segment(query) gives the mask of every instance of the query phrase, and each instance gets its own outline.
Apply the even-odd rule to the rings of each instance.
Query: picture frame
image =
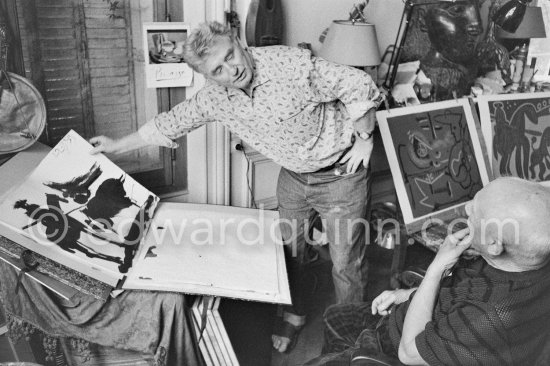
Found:
[[[417,232],[438,220],[445,221],[464,215],[464,206],[485,185],[490,181],[472,111],[468,100],[464,98],[456,100],[431,103],[382,111],[378,111],[376,115],[394,183],[406,230],[410,234]]]
[[[179,22],[155,22],[155,23],[143,23],[143,48],[145,64],[146,82],[147,88],[180,87],[184,87],[191,86],[193,82],[193,70],[184,62],[183,55],[183,45],[189,33],[190,28],[187,24]]]
[[[481,96],[477,98],[482,132],[487,148],[491,168],[494,177],[511,175],[530,180],[539,181],[545,181],[550,180],[550,154],[549,150],[550,142],[550,92],[540,92],[538,93],[523,93]]]
[[[533,58],[536,58],[535,67],[533,71],[533,82],[538,83],[538,82],[545,83],[550,82],[550,43],[547,38],[531,38],[529,41],[529,45],[527,59],[525,65],[531,65]],[[547,37],[550,37],[550,2],[541,0],[535,0],[533,6],[541,7],[544,24]]]

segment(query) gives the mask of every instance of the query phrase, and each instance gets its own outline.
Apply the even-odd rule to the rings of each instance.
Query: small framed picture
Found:
[[[542,11],[543,23],[545,27],[545,37],[530,38],[529,43],[528,58],[525,65],[534,65],[533,82],[548,83],[550,82],[550,43],[546,37],[549,37],[550,37],[550,1],[536,0],[533,5],[541,8]]]
[[[146,79],[147,88],[176,87],[184,87],[192,85],[193,79],[193,70],[185,63],[183,55],[183,48],[189,32],[189,25],[182,23],[161,22],[163,23],[144,23],[143,28],[144,52]]]
[[[446,101],[399,108],[377,112],[377,118],[390,167],[405,226],[409,233],[416,233],[435,219],[444,221],[464,215],[464,206],[483,186],[489,182],[489,178],[469,101],[465,99]]]
[[[550,92],[541,92],[537,93],[524,93],[478,96],[478,102],[482,132],[488,151],[490,164],[494,177],[505,176],[514,176],[534,181],[545,181],[550,180]]]

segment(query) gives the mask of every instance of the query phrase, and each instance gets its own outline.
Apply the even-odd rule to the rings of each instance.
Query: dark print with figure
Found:
[[[0,224],[17,234],[25,237],[21,244],[26,248],[66,266],[109,284],[114,285],[130,272],[133,260],[142,237],[159,199],[105,157],[90,154],[92,146],[74,131],[70,131],[47,155],[29,175],[0,204]]]
[[[420,217],[469,200],[481,189],[483,185],[473,148],[466,118],[462,107],[457,106],[443,109],[387,118],[389,128],[412,211],[413,217]]]
[[[113,219],[120,211],[129,207],[134,204],[127,194],[124,188],[124,174],[120,178],[110,178],[103,181],[99,186],[94,196],[89,201],[86,206],[82,211],[88,218],[86,221],[87,224],[93,224],[92,220],[100,223],[105,229],[111,229],[113,225]]]
[[[488,103],[493,135],[492,145],[493,153],[493,169],[496,176],[515,176],[529,180],[544,181],[550,179],[550,98],[540,98],[517,99],[490,101]]]
[[[82,243],[80,240],[82,233],[95,234],[89,230],[80,222],[64,212],[61,206],[62,201],[67,204],[68,200],[53,194],[46,194],[46,199],[47,207],[45,208],[35,204],[30,204],[24,199],[18,200],[14,205],[14,209],[24,209],[25,213],[33,222],[21,228],[25,230],[35,225],[40,224],[45,228],[45,236],[50,242],[54,243],[64,250],[71,253],[78,251],[90,258],[97,258],[115,263],[122,264],[122,258],[106,255],[98,252]],[[123,244],[114,242],[108,242],[120,246],[124,246]],[[102,237],[101,240],[106,240]]]
[[[67,182],[47,182],[43,184],[61,192],[65,198],[69,197],[79,204],[85,204],[91,196],[90,185],[96,181],[100,176],[102,172],[96,161],[89,170],[89,171],[82,175],[76,177]]]

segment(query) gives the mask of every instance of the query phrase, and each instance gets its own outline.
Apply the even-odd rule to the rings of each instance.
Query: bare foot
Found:
[[[283,316],[283,320],[281,324],[276,328],[278,328],[272,336],[272,340],[273,346],[277,351],[283,353],[291,350],[290,348],[294,346],[298,336],[298,334],[305,323],[305,316],[300,316],[290,313],[285,312]]]
[[[276,335],[272,335],[272,340],[274,349],[281,353],[285,353],[288,348],[291,342],[290,338],[283,337]]]

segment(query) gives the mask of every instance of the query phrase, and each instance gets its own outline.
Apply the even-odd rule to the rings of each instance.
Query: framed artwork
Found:
[[[192,313],[195,326],[195,331],[201,352],[207,366],[213,366],[222,364],[230,366],[233,365],[239,365],[239,361],[235,352],[219,311],[221,297],[215,297],[199,296],[195,301],[192,308]]]
[[[428,220],[437,219],[445,220],[462,212],[463,207],[483,186],[489,182],[489,178],[470,105],[468,99],[459,99],[376,112],[377,118],[395,186],[405,225],[409,233],[418,232]]]
[[[163,22],[161,23],[144,23],[143,28],[143,46],[145,63],[146,83],[148,88],[173,87],[184,87],[192,85],[193,77],[193,70],[184,62],[183,55],[183,47],[189,31],[189,26],[183,23],[171,22]]]
[[[550,82],[550,43],[547,38],[531,38],[529,42],[528,58],[525,65],[531,65],[532,59],[536,58],[533,80],[535,82]],[[546,0],[536,0],[534,6],[542,7],[542,14],[545,26],[546,36],[550,37],[550,2]]]
[[[486,143],[490,162],[494,177],[505,176],[513,176],[536,181],[543,181],[550,180],[550,93],[524,93],[497,95],[481,96],[478,99],[482,133]]]

